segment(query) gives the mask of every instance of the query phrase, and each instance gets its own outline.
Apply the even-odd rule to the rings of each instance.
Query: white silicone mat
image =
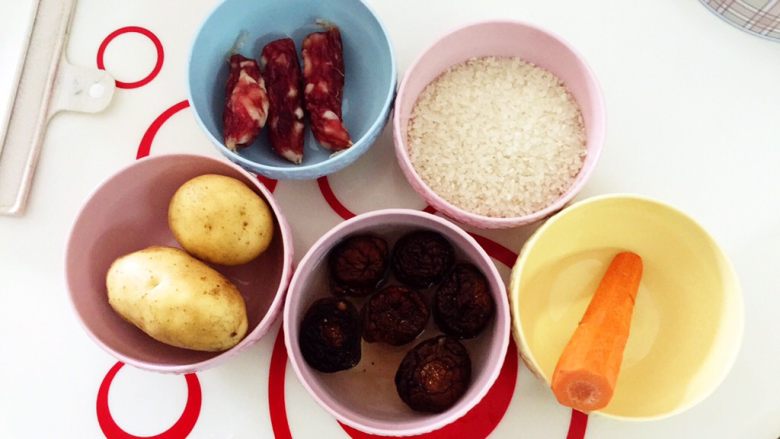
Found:
[[[780,109],[780,45],[732,30],[695,1],[663,0],[640,2],[608,0],[598,2],[526,0],[368,0],[390,31],[401,75],[423,49],[448,29],[483,18],[515,18],[541,25],[561,34],[583,53],[601,82],[607,100],[608,134],[602,159],[580,198],[611,192],[635,192],[668,201],[694,216],[718,239],[734,263],[745,293],[746,325],[743,346],[734,369],[716,393],[694,409],[670,419],[646,423],[628,423],[578,415],[557,404],[549,390],[518,361],[512,347],[499,381],[475,413],[449,431],[425,437],[566,438],[776,438],[780,433],[780,341],[778,253],[780,245],[780,125],[776,122]],[[96,66],[99,60],[120,83],[109,108],[101,114],[59,114],[49,127],[27,211],[22,218],[0,218],[0,293],[0,438],[121,438],[144,437],[169,438],[347,438],[350,434],[312,400],[289,369],[277,325],[259,344],[217,368],[186,377],[154,374],[123,366],[91,342],[78,323],[68,301],[63,271],[65,241],[78,209],[98,183],[139,156],[179,151],[219,156],[198,127],[186,101],[185,71],[190,38],[215,0],[118,1],[79,0],[66,53],[73,65]],[[270,183],[294,231],[296,259],[323,233],[350,215],[385,207],[425,208],[425,203],[410,189],[396,164],[387,128],[376,145],[352,167],[320,181]],[[533,227],[504,231],[476,231],[506,279],[515,255]]]

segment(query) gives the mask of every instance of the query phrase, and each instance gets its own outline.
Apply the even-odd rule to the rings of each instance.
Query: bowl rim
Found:
[[[405,176],[415,191],[434,207],[443,213],[466,224],[480,228],[509,228],[529,224],[544,219],[562,208],[575,197],[589,179],[595,169],[605,144],[606,136],[606,105],[603,90],[593,70],[580,52],[557,33],[525,21],[509,19],[491,19],[471,22],[451,29],[435,40],[418,55],[406,71],[400,84],[394,107],[393,122],[393,135],[396,157]],[[551,37],[572,53],[581,64],[593,91],[594,106],[600,110],[593,116],[597,123],[592,135],[597,139],[592,144],[592,151],[588,150],[583,166],[575,179],[566,191],[553,202],[541,209],[527,215],[511,217],[492,217],[471,212],[457,206],[446,200],[428,186],[415,169],[409,156],[406,140],[402,134],[400,108],[400,101],[413,98],[407,95],[407,85],[416,71],[433,52],[434,48],[445,40],[459,33],[480,27],[506,26],[506,25],[530,29]],[[419,95],[414,97],[415,101]]]
[[[71,223],[64,252],[65,266],[64,273],[70,307],[83,329],[96,344],[118,360],[140,369],[163,373],[181,374],[199,372],[214,366],[249,347],[261,339],[270,329],[281,311],[292,274],[294,249],[291,229],[272,193],[251,174],[242,168],[228,161],[204,155],[184,153],[171,153],[146,156],[121,167],[102,181],[88,194]],[[238,171],[260,191],[269,205],[280,230],[283,251],[282,270],[278,287],[269,308],[258,324],[236,345],[205,360],[193,363],[163,365],[141,361],[117,351],[102,341],[87,325],[81,312],[76,306],[75,298],[78,294],[71,282],[71,272],[78,269],[71,266],[71,253],[76,252],[73,232],[80,222],[87,208],[98,193],[102,191],[117,178],[134,168],[153,161],[177,160],[182,158],[193,158],[212,162],[228,166]]]
[[[544,233],[569,213],[591,205],[611,201],[637,201],[657,206],[690,221],[710,242],[714,250],[723,260],[723,268],[726,274],[734,282],[734,304],[736,331],[736,342],[721,370],[711,386],[694,399],[667,412],[648,416],[626,416],[607,413],[600,410],[591,412],[607,418],[635,422],[661,420],[682,413],[697,405],[711,395],[727,377],[734,365],[740,352],[744,335],[744,301],[741,285],[732,262],[724,250],[707,229],[696,219],[670,204],[651,197],[632,193],[609,193],[583,199],[567,207],[549,219],[531,235],[521,248],[516,262],[511,271],[508,294],[512,316],[512,329],[513,337],[518,347],[518,352],[522,359],[536,376],[540,378],[549,386],[551,377],[545,376],[530,349],[524,333],[520,315],[515,311],[519,306],[519,288],[523,270],[529,257],[530,252]]]
[[[368,434],[394,436],[410,436],[424,434],[441,428],[461,418],[482,400],[494,384],[502,368],[508,350],[510,334],[512,328],[510,306],[505,284],[492,259],[477,241],[467,232],[454,223],[439,216],[416,210],[400,208],[389,208],[364,213],[339,223],[324,234],[310,247],[298,265],[290,284],[288,300],[286,300],[283,313],[283,325],[285,345],[291,365],[299,381],[313,399],[323,408],[342,423]],[[504,328],[498,328],[499,346],[501,354],[497,357],[488,359],[489,367],[486,384],[477,391],[469,403],[456,410],[450,409],[442,413],[430,415],[439,418],[434,422],[424,422],[419,426],[405,429],[389,430],[365,425],[346,416],[327,404],[320,395],[315,392],[309,382],[305,379],[301,370],[303,366],[301,358],[293,354],[294,350],[290,327],[293,320],[291,313],[292,301],[298,300],[304,269],[312,264],[313,254],[328,241],[344,233],[345,229],[368,219],[385,216],[399,216],[416,217],[435,222],[457,234],[476,250],[479,256],[489,267],[489,272],[485,275],[492,277],[501,290],[494,295],[496,299],[496,322],[504,321]]]
[[[373,8],[363,0],[354,0],[365,8],[373,17],[377,23],[388,49],[390,65],[390,79],[387,92],[380,113],[362,136],[353,142],[352,146],[344,150],[331,153],[327,159],[319,162],[307,165],[297,165],[293,167],[282,167],[264,164],[250,160],[228,149],[221,140],[215,137],[207,127],[194,103],[192,92],[192,84],[191,73],[195,52],[195,43],[201,34],[207,23],[217,11],[233,0],[225,0],[216,4],[207,14],[200,23],[192,38],[188,51],[186,69],[186,78],[187,98],[198,126],[220,153],[232,162],[246,169],[277,180],[311,180],[337,172],[354,162],[368,150],[376,141],[376,137],[387,123],[396,95],[396,90],[398,82],[396,61],[394,49],[386,27]]]

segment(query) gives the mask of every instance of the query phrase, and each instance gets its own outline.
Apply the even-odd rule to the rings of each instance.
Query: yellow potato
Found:
[[[248,324],[244,300],[235,286],[218,272],[185,252],[175,248],[153,246],[119,258],[112,265],[107,273],[106,282],[110,306],[124,318],[158,341],[178,347],[203,351],[222,351],[234,346],[245,336]]]
[[[200,259],[222,265],[237,265],[246,263],[254,259],[267,249],[272,238],[274,226],[271,212],[265,201],[242,182],[233,178],[219,175],[208,174],[191,179],[181,186],[171,199],[168,212],[168,223],[176,239],[186,251]]]

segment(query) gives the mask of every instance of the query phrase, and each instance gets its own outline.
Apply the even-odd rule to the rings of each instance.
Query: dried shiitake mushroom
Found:
[[[471,379],[471,362],[466,348],[457,340],[448,336],[438,336],[422,342],[409,351],[402,361],[395,376],[395,382],[398,394],[405,403],[415,411],[439,413],[446,410],[455,404],[466,391]]]
[[[476,337],[487,325],[493,316],[495,307],[488,283],[483,273],[472,264],[460,263],[455,268],[444,280],[435,293],[432,306],[435,322],[444,333],[463,339]]]
[[[387,272],[389,255],[388,243],[383,239],[372,235],[355,235],[349,237],[334,247],[328,255],[328,264],[331,282],[331,291],[338,297],[348,296],[361,297],[369,295],[381,284]]]
[[[363,338],[368,342],[383,342],[391,345],[398,346],[411,342],[424,330],[430,314],[428,307],[421,295],[416,291],[402,286],[390,286],[372,295],[361,311],[363,326]]]
[[[392,268],[398,280],[407,285],[418,288],[426,288],[438,283],[442,280],[455,263],[454,248],[446,238],[437,232],[422,230],[409,233],[401,237],[395,245],[392,262]]]
[[[308,309],[301,323],[299,338],[299,343],[302,355],[308,364],[315,369],[327,373],[335,372],[351,368],[359,363],[361,356],[361,336],[359,316],[357,309],[353,304],[346,300],[334,298],[324,298],[316,301]]]

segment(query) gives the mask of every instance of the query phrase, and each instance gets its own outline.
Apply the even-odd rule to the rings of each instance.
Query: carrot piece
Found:
[[[560,404],[585,412],[601,409],[609,403],[613,395],[629,333],[635,300],[643,270],[642,257],[630,252],[621,252],[613,258],[577,328],[561,355],[554,371],[551,387]]]

